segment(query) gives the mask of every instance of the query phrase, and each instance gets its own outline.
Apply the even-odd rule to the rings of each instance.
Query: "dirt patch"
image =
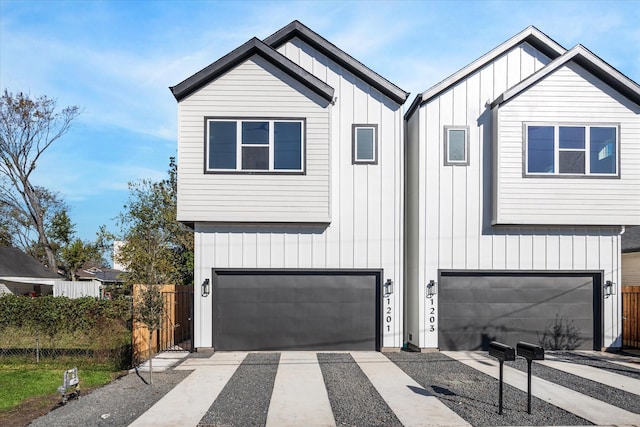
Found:
[[[61,406],[60,393],[54,393],[49,395],[33,397],[26,400],[17,406],[10,410],[0,412],[0,426],[26,427],[33,420]],[[88,394],[99,387],[92,388],[82,388],[82,394]]]

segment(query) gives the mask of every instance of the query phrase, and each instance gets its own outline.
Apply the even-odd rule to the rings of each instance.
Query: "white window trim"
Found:
[[[303,118],[259,118],[253,117],[249,118],[237,117],[205,117],[205,173],[230,173],[269,174],[298,174],[305,173],[306,160],[306,120]],[[300,169],[275,169],[274,164],[274,142],[275,122],[288,122],[301,124],[301,150]],[[236,169],[231,169],[209,168],[210,144],[210,128],[209,123],[214,121],[223,122],[236,122]],[[243,146],[252,147],[265,147],[261,144],[242,144],[242,122],[269,122],[269,141],[268,145],[269,159],[269,169],[242,169],[242,150]]]
[[[444,126],[444,135],[443,139],[444,143],[444,166],[454,166],[458,165],[463,166],[467,166],[470,164],[469,145],[469,140],[470,126]],[[464,145],[465,155],[465,159],[461,161],[457,160],[451,160],[449,157],[449,132],[452,130],[463,130],[465,134],[465,141]]]
[[[583,178],[620,178],[620,123],[566,123],[544,122],[525,122],[523,128],[523,139],[525,142],[523,145],[523,176],[526,177]],[[545,127],[554,127],[554,172],[550,173],[536,172],[529,172],[528,167],[528,126]],[[616,173],[591,173],[590,148],[590,140],[591,136],[590,129],[593,127],[613,128],[616,132],[615,150],[616,156],[615,162],[616,168]],[[562,151],[584,151],[585,155],[585,173],[560,173],[559,154]],[[581,127],[585,129],[585,149],[567,148],[559,148],[559,131],[560,127]]]
[[[374,165],[378,163],[378,124],[352,124],[352,164],[372,164]],[[358,129],[372,129],[374,138],[373,139],[373,145],[374,143],[373,152],[374,159],[357,159],[357,152],[356,135]]]

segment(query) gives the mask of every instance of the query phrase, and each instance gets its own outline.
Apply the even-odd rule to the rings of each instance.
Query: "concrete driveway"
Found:
[[[528,414],[526,408],[527,384],[526,363],[522,360],[505,364],[505,394],[503,415],[497,414],[498,364],[484,352],[398,353],[357,352],[335,353],[296,352],[267,353],[219,352],[207,358],[187,357],[172,369],[193,371],[130,426],[327,426],[344,425],[373,426],[562,425],[640,425],[640,359],[597,352],[548,353],[545,361],[534,362],[532,414]],[[169,352],[153,360],[156,366],[169,359]]]

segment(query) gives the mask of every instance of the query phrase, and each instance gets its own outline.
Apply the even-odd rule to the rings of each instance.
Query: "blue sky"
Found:
[[[127,183],[143,178],[164,179],[170,156],[176,156],[177,103],[168,89],[255,36],[263,39],[296,18],[360,61],[411,94],[406,109],[414,97],[532,24],[568,49],[580,43],[633,80],[640,82],[640,0],[551,2],[481,1],[340,1],[306,2],[167,0],[150,1],[44,0],[34,1],[0,0],[0,89],[57,98],[59,106],[78,105],[83,111],[70,132],[47,151],[39,164],[33,181],[61,194],[67,202],[80,239],[93,240],[101,224],[116,232],[113,219],[122,209],[128,195]]]

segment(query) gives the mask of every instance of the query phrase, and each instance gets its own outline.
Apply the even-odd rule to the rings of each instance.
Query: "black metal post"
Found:
[[[532,377],[531,373],[532,365],[532,359],[527,359],[528,367],[528,393],[527,410],[528,414],[531,414],[531,387]]]
[[[503,411],[503,363],[502,359],[499,363],[499,414],[502,415]]]

